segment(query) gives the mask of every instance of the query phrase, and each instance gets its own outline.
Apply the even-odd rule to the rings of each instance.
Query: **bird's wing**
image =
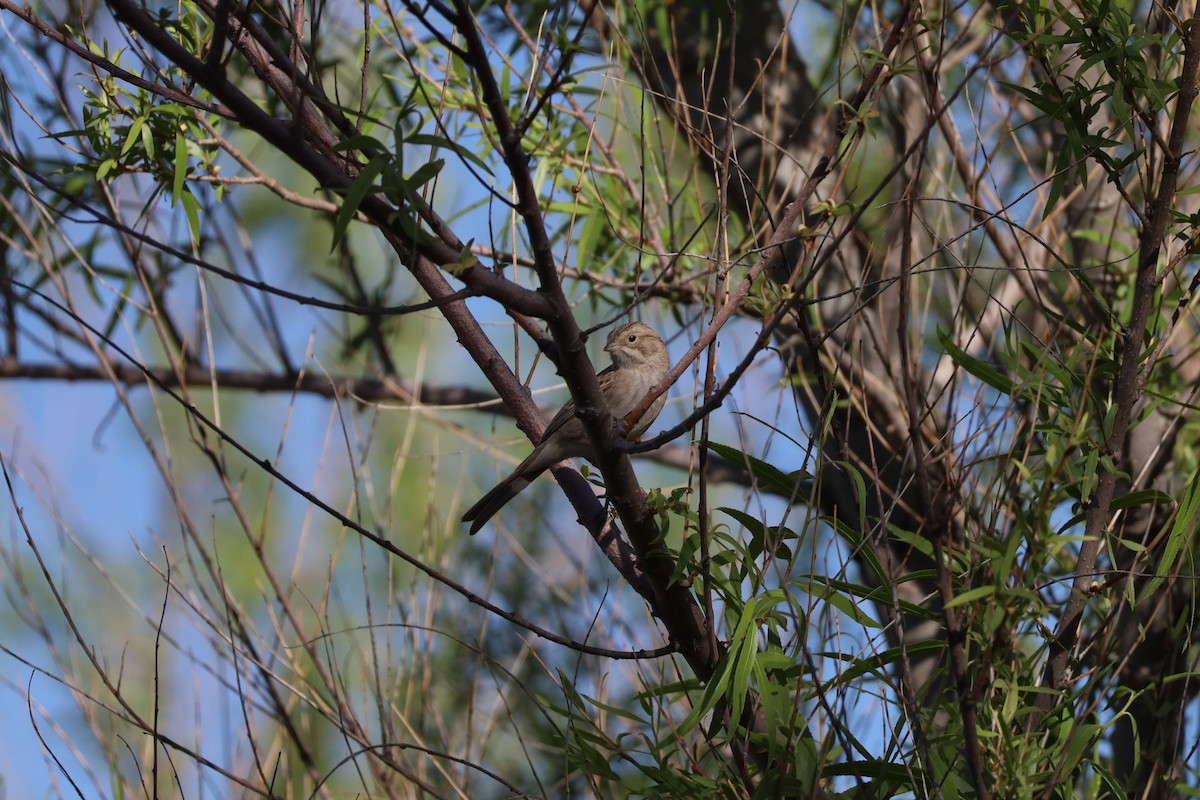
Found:
[[[540,441],[545,441],[570,421],[576,421],[574,400],[569,400],[557,413],[548,424]],[[611,375],[615,370],[615,365],[610,365],[597,374],[603,396],[604,388],[611,379]],[[582,429],[576,435],[583,436]]]

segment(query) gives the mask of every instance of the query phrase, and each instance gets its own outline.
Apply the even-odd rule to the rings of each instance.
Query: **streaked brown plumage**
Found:
[[[640,322],[631,322],[615,329],[610,333],[604,350],[611,354],[613,364],[598,374],[601,390],[609,411],[618,420],[628,415],[640,404],[650,390],[664,378],[670,366],[665,344],[654,330]],[[590,456],[591,448],[582,423],[575,415],[573,401],[569,401],[549,423],[536,447],[510,474],[469,509],[461,519],[471,523],[470,533],[474,534],[499,510],[545,470],[564,459]],[[665,403],[665,394],[656,399],[628,435],[631,439],[640,436],[654,420]]]

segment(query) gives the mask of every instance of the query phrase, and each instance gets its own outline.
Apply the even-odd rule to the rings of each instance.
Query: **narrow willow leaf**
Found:
[[[988,385],[1006,395],[1012,395],[1014,391],[1014,384],[1008,377],[989,362],[972,356],[961,349],[940,325],[936,333],[941,344],[953,361],[959,366]]]
[[[444,159],[436,159],[423,164],[414,171],[408,178],[409,189],[414,192],[439,174],[445,165]]]
[[[768,490],[787,498],[791,498],[800,494],[803,481],[811,480],[812,476],[802,472],[786,473],[769,463],[748,454],[734,447],[710,441],[707,445],[709,449],[736,465],[747,467],[757,480]]]
[[[1172,528],[1158,563],[1155,575],[1146,588],[1144,597],[1152,595],[1164,581],[1174,567],[1179,554],[1185,545],[1194,537],[1200,517],[1200,470],[1192,478],[1177,511]]]
[[[443,137],[430,134],[416,133],[406,137],[406,143],[416,145],[426,145],[431,147],[447,149],[459,156],[469,161],[487,174],[492,174],[490,169],[486,162],[467,148],[457,143]]]
[[[370,191],[377,177],[388,165],[391,161],[391,155],[382,153],[369,161],[347,190],[344,201],[336,219],[333,231],[333,248],[336,248],[363,200]]]
[[[193,244],[197,244],[200,240],[200,221],[199,216],[200,208],[200,204],[196,197],[185,186],[181,191],[180,200],[188,220],[190,236]]]
[[[989,597],[995,594],[996,589],[995,585],[990,584],[972,589],[955,596],[952,600],[945,605],[946,610],[952,608],[970,603],[982,598]]]
[[[186,178],[188,161],[185,132],[181,129],[176,132],[175,145],[174,172],[172,186],[172,204],[177,205],[180,199],[180,194]]]
[[[836,608],[859,624],[871,628],[882,628],[881,624],[862,610],[856,602],[833,586],[831,581],[820,581],[813,579],[807,579],[793,582],[793,584],[813,597],[823,600]],[[872,591],[866,587],[860,587],[865,594]]]
[[[1172,503],[1175,499],[1164,492],[1153,489],[1145,489],[1143,490],[1133,491],[1114,499],[1110,506],[1114,511],[1146,504],[1159,505]]]

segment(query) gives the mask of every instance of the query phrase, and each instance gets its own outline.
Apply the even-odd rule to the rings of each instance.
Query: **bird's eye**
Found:
[[[637,335],[635,334],[630,334],[628,337],[628,342],[632,343],[636,341],[637,339]]]

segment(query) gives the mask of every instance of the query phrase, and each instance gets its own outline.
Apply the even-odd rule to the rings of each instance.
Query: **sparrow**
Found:
[[[620,420],[633,411],[653,388],[665,378],[671,364],[663,339],[652,329],[641,322],[630,322],[615,329],[609,334],[604,350],[611,355],[612,364],[597,375],[602,395],[609,412],[615,420]],[[478,532],[488,520],[546,469],[568,458],[590,457],[593,451],[581,421],[576,417],[574,401],[568,401],[549,423],[534,450],[505,478],[473,505],[462,517],[462,521],[471,523],[470,534]],[[637,439],[659,415],[666,398],[664,393],[657,398],[627,435],[629,439]]]

